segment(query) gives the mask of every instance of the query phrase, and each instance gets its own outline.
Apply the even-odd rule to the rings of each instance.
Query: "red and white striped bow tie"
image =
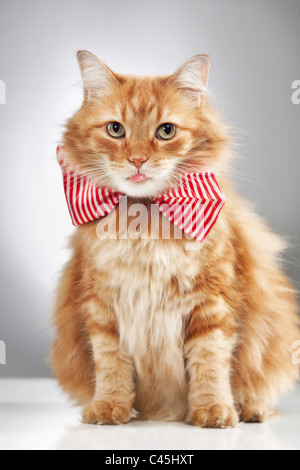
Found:
[[[184,174],[178,184],[177,188],[154,199],[155,203],[163,215],[172,223],[191,237],[203,243],[215,223],[225,203],[225,198],[220,189],[213,173],[205,172]],[[99,186],[86,176],[75,172],[61,158],[61,147],[57,147],[58,160],[62,170],[65,194],[73,225],[76,226],[96,220],[104,217],[113,211],[124,194],[119,192],[114,192],[108,188]]]

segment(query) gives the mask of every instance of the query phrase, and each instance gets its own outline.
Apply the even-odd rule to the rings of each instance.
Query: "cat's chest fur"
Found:
[[[97,269],[107,270],[106,285],[108,295],[113,296],[113,305],[119,328],[121,344],[133,359],[136,367],[138,388],[137,393],[137,401],[141,395],[144,401],[148,391],[148,403],[136,404],[137,408],[147,409],[156,400],[164,401],[166,409],[160,408],[165,418],[177,418],[181,416],[169,416],[168,408],[174,410],[174,402],[185,403],[186,383],[183,353],[183,330],[185,320],[194,307],[192,297],[187,294],[192,289],[199,267],[195,261],[195,253],[186,251],[183,246],[172,240],[107,240],[98,244],[95,259]],[[177,404],[178,415],[185,414],[184,410]]]

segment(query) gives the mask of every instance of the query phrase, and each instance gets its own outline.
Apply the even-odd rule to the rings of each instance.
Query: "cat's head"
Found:
[[[68,123],[64,138],[64,143],[68,160],[81,171],[91,177],[98,183],[134,197],[154,197],[176,185],[182,173],[200,171],[214,171],[222,168],[227,139],[224,129],[215,113],[211,109],[206,100],[206,90],[210,66],[209,58],[204,55],[198,55],[190,59],[171,76],[163,77],[146,77],[126,76],[114,73],[94,55],[86,51],[78,51],[78,59],[84,84],[84,101],[82,107]]]

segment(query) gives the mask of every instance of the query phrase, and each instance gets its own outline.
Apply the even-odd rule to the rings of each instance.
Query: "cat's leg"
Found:
[[[119,335],[117,324],[108,316],[103,312],[103,307],[99,301],[94,300],[90,302],[93,311],[97,308],[97,321],[91,321],[87,324],[94,356],[95,368],[95,391],[93,399],[84,408],[82,416],[85,423],[96,424],[119,424],[128,422],[137,414],[133,409],[133,402],[135,397],[134,374],[134,367],[132,359],[120,347]],[[101,317],[101,310],[103,313]]]
[[[252,332],[260,328],[259,319],[256,324],[253,324],[253,330],[249,330],[249,337],[247,338],[242,331],[241,336],[241,340],[238,348],[236,354],[232,376],[232,387],[236,403],[239,409],[240,418],[242,421],[260,423],[264,422],[270,413],[269,411],[270,397],[268,388],[268,378],[264,374],[263,367],[263,358],[262,353],[265,347],[264,342],[258,343],[259,335],[254,336]]]
[[[235,427],[239,421],[238,414],[234,407],[234,401],[230,381],[232,354],[235,343],[235,329],[230,315],[221,315],[219,307],[225,302],[217,301],[210,305],[209,310],[203,317],[201,308],[195,309],[190,318],[186,328],[185,352],[186,364],[189,381],[189,393],[188,397],[189,413],[188,419],[194,424],[201,427],[220,428]]]
[[[61,280],[58,291],[56,309],[53,322],[56,328],[56,338],[52,348],[50,361],[53,369],[53,373],[65,391],[69,393],[72,400],[75,400],[78,405],[84,405],[94,396],[94,369],[93,358],[86,326],[79,307],[78,297],[80,293],[80,289],[75,290],[74,286],[80,285],[81,273],[79,266],[78,257],[74,256],[65,268]]]
[[[264,373],[261,367],[262,363],[262,358],[257,356],[260,346],[259,344],[254,345],[253,341],[244,339],[239,347],[237,353],[235,360],[235,366],[232,375],[232,386],[236,404],[239,410],[240,418],[242,421],[260,423],[264,422],[270,413],[270,393],[268,385],[268,377]]]
[[[267,274],[264,280],[270,290],[264,294],[252,299],[240,320],[239,337],[239,343],[236,349],[232,377],[232,387],[235,401],[240,410],[241,421],[252,422],[263,422],[270,415],[269,410],[273,409],[280,395],[292,388],[299,376],[299,366],[293,362],[293,343],[300,338],[299,325],[299,319],[297,315],[297,307],[292,289],[283,276],[278,274],[279,280],[275,278],[268,284]]]

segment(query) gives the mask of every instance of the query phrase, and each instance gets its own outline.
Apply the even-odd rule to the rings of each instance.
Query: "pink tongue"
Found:
[[[136,174],[132,176],[131,176],[130,180],[135,183],[142,182],[146,180],[148,178],[144,175],[140,174]]]

